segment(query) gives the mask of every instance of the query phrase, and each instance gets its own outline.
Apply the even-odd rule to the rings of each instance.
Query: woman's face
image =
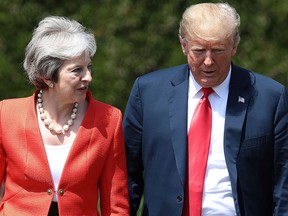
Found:
[[[84,54],[73,59],[64,61],[63,65],[60,67],[58,72],[59,74],[57,83],[54,83],[53,89],[61,101],[65,103],[72,103],[77,102],[79,103],[85,100],[89,84],[92,80],[91,68],[92,64],[90,57]]]

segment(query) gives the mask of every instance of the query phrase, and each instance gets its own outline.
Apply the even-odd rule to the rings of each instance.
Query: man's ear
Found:
[[[180,35],[179,38],[179,39],[183,53],[185,56],[188,54],[188,48],[186,39],[181,37]]]
[[[232,49],[232,56],[234,56],[236,54],[238,46],[235,42]]]

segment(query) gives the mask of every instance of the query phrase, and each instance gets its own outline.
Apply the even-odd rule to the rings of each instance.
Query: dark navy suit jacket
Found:
[[[226,113],[224,139],[224,148],[225,158],[231,182],[234,201],[237,215],[246,216],[268,216],[273,215],[277,216],[288,215],[288,104],[288,93],[285,87],[272,79],[236,66],[232,64],[232,68],[228,99]],[[131,215],[135,215],[144,192],[143,215],[158,216],[181,216],[183,207],[187,157],[187,109],[188,87],[188,64],[179,66],[150,73],[137,78],[132,89],[126,109],[123,123],[126,146],[126,150],[129,180],[129,188]]]

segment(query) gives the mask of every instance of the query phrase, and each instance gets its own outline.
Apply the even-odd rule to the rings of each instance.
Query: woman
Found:
[[[101,215],[129,215],[125,154],[122,130],[122,116],[119,110],[109,105],[96,101],[88,90],[89,84],[92,80],[91,71],[91,59],[96,51],[96,43],[93,35],[85,30],[83,26],[77,22],[63,17],[47,17],[41,21],[35,30],[32,39],[26,49],[24,68],[28,75],[30,82],[36,86],[37,90],[31,97],[5,100],[0,102],[0,182],[4,181],[5,190],[0,207],[0,215],[100,215],[98,208],[98,196],[100,199]]]

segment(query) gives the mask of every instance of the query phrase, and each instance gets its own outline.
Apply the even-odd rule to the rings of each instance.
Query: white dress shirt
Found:
[[[234,205],[230,180],[224,156],[224,148],[223,144],[224,134],[225,117],[227,101],[229,89],[229,85],[231,74],[231,66],[229,73],[225,80],[218,86],[213,88],[214,92],[209,95],[209,99],[212,110],[212,124],[211,139],[206,172],[203,192],[202,213],[203,216],[213,215],[216,216],[232,216],[236,215],[235,207]],[[203,94],[201,90],[200,92],[201,87],[194,79],[190,70],[189,82],[188,101],[188,121],[187,123],[188,133],[192,117],[199,100]]]

